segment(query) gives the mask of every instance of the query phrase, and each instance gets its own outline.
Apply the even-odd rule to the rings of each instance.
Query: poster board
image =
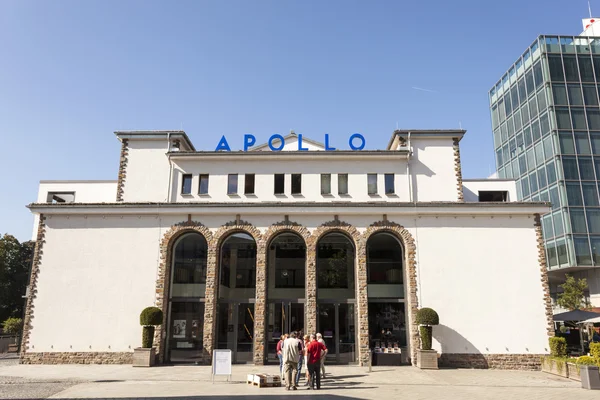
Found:
[[[221,349],[217,350],[213,350],[212,364],[212,368],[213,382],[216,375],[227,375],[229,380],[231,376],[232,356],[232,351],[229,349]]]

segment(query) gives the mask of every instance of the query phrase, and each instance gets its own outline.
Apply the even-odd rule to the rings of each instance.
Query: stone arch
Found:
[[[291,221],[286,218],[284,221],[277,222],[268,227],[268,228],[262,236],[263,246],[264,268],[259,270],[257,265],[257,286],[255,312],[255,317],[261,318],[266,321],[267,282],[267,276],[266,263],[269,246],[273,239],[279,234],[288,232],[297,234],[304,240],[307,247],[307,254],[306,263],[308,265],[308,240],[311,235],[307,228],[295,222]],[[256,342],[255,340],[254,357],[255,363],[261,365],[265,363],[266,359],[266,353],[265,349],[266,343],[266,333],[264,325],[259,330],[255,330]],[[259,303],[261,306],[261,314],[259,317],[257,309]],[[305,266],[305,270],[307,270],[307,265]],[[261,285],[259,290],[259,281]],[[306,283],[308,287],[308,279]]]
[[[250,223],[237,218],[235,221],[231,221],[221,226],[213,235],[208,247],[213,250],[209,255],[210,259],[207,265],[207,274],[205,304],[204,331],[204,336],[203,340],[205,353],[209,360],[212,356],[212,351],[215,347],[216,333],[217,291],[219,283],[219,270],[220,248],[226,238],[233,233],[246,233],[253,237],[257,246],[256,259],[256,298],[254,314],[254,362],[258,365],[265,364],[262,353],[257,357],[259,347],[264,353],[264,322],[265,306],[264,295],[260,298],[259,293],[266,291],[265,280],[266,271],[265,260],[265,244],[260,230]]]
[[[364,262],[364,282],[360,282],[366,287],[367,283],[366,268],[366,244],[369,238],[375,233],[386,232],[395,236],[400,242],[404,251],[404,255],[405,283],[407,285],[406,294],[406,309],[408,313],[410,338],[409,336],[411,360],[412,364],[416,365],[417,350],[419,347],[418,324],[416,322],[416,313],[418,308],[416,262],[416,248],[414,240],[410,232],[401,225],[391,221],[383,220],[375,222],[368,227],[363,234],[364,250],[365,252],[361,254],[361,258]],[[361,332],[364,328],[368,332],[368,317],[368,313],[359,314]],[[368,308],[368,300],[365,289],[365,300]],[[368,333],[367,332],[367,339],[366,345],[368,349]],[[362,341],[360,344],[362,349]]]
[[[316,257],[317,251],[316,247],[319,240],[328,233],[337,232],[344,234],[352,241],[355,247],[355,274],[358,274],[361,256],[364,252],[364,243],[361,235],[355,227],[343,221],[338,220],[336,216],[334,220],[324,223],[315,229],[306,241],[307,249],[306,274],[306,306],[305,310],[307,317],[307,332],[316,332],[317,326],[317,284]],[[355,276],[356,287],[359,288],[359,279]]]
[[[188,233],[194,232],[202,235],[208,244],[207,263],[211,261],[211,251],[212,234],[209,229],[199,222],[190,220],[173,225],[163,236],[160,245],[160,258],[156,284],[156,294],[155,305],[163,311],[163,324],[156,329],[154,340],[158,347],[159,363],[164,362],[166,338],[162,340],[163,331],[166,331],[168,298],[170,287],[171,266],[173,257],[172,253],[173,247],[178,238]]]

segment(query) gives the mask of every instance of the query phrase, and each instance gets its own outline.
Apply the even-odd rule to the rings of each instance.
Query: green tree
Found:
[[[11,234],[0,235],[0,321],[4,321],[10,317],[21,317],[23,312],[25,300],[22,296],[25,295],[33,251],[34,246],[34,242],[27,242],[21,243]]]
[[[557,300],[558,305],[569,310],[584,309],[588,308],[591,306],[585,297],[584,293],[588,286],[585,278],[580,279],[576,279],[572,276],[567,274],[565,283],[559,286],[563,288],[563,293],[559,294]]]

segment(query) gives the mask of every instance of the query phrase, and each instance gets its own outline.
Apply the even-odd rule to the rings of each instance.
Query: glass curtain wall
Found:
[[[169,302],[169,313],[167,329],[167,352],[166,359],[174,363],[191,363],[201,361],[203,346],[204,309],[204,301],[206,282],[207,250],[207,242],[201,234],[195,233],[189,233],[184,235],[175,242],[172,253],[172,269]]]
[[[600,43],[599,38],[540,36],[490,91],[490,104],[498,173],[500,178],[516,179],[519,199],[527,201],[551,201],[552,211],[541,219],[546,246],[549,269],[572,265],[600,265],[600,110],[599,106],[600,58]]]

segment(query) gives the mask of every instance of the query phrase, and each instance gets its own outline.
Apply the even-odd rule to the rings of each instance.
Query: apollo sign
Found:
[[[366,144],[366,140],[362,134],[354,133],[348,138],[348,144],[351,150],[356,151],[363,150]],[[267,143],[271,151],[281,151],[285,145],[285,140],[283,136],[279,134],[275,134],[270,136]],[[255,136],[250,134],[244,134],[243,151],[248,151],[256,142]],[[230,152],[231,148],[224,134],[218,144],[215,151],[225,151]],[[302,134],[297,134],[297,151],[308,151],[309,149],[303,146],[303,139]],[[330,146],[329,134],[325,134],[324,137],[325,151],[333,151],[337,148]]]

